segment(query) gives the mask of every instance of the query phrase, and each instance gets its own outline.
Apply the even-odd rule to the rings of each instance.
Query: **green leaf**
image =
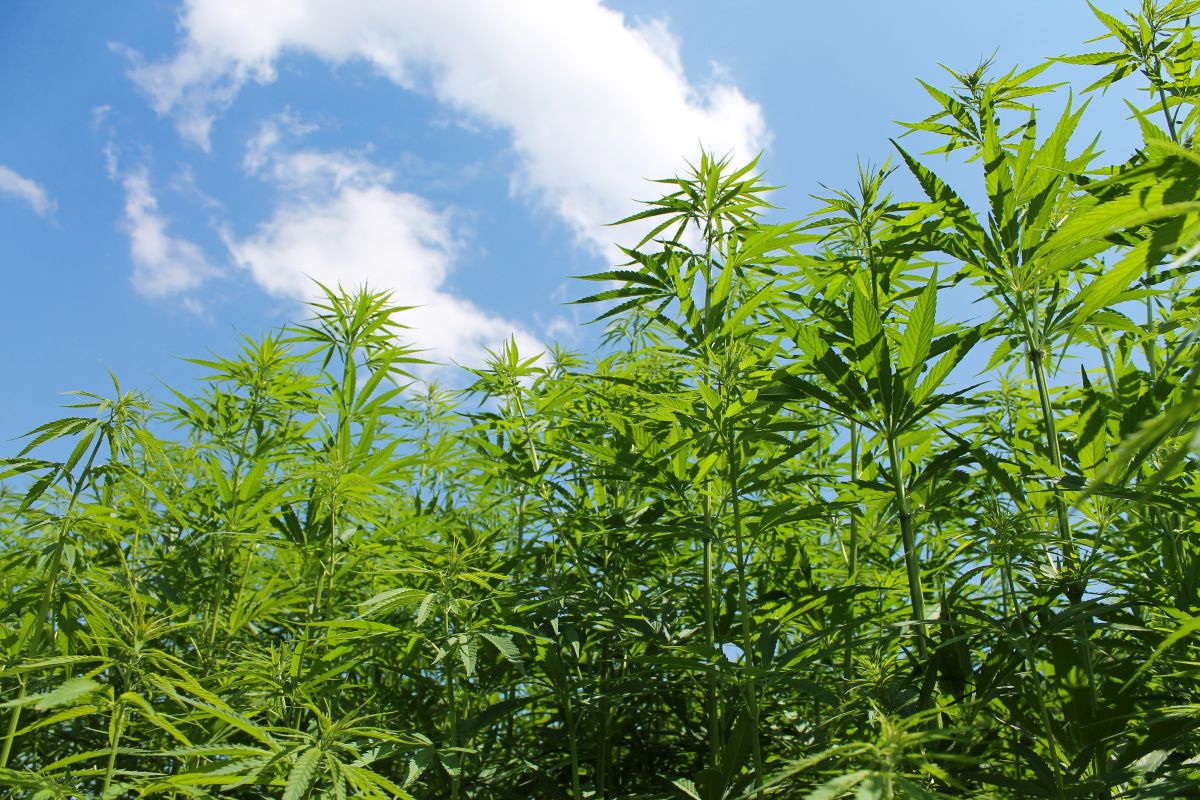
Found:
[[[917,161],[894,140],[890,140],[902,157],[908,167],[931,201],[942,204],[946,218],[951,222],[957,232],[981,249],[984,237],[983,231],[969,207],[949,186],[936,175]]]
[[[1123,294],[1128,291],[1132,283],[1145,273],[1148,265],[1152,265],[1152,240],[1146,240],[1134,247],[1115,264],[1088,283],[1074,298],[1076,306],[1069,319],[1067,341],[1073,341],[1082,327],[1091,323],[1095,314],[1114,305]]]
[[[981,328],[971,328],[955,337],[954,343],[929,370],[913,395],[913,403],[918,406],[926,402],[942,384],[956,366],[961,362],[980,339],[983,332]]]
[[[1125,45],[1129,52],[1138,52],[1140,43],[1136,34],[1113,16],[1101,10],[1089,1],[1089,5],[1094,15],[1110,30],[1110,35]]]
[[[936,312],[936,297],[938,289],[936,272],[918,296],[917,300],[906,322],[906,326],[899,345],[899,364],[909,390],[911,391],[929,353],[933,338]]]
[[[317,773],[323,754],[322,750],[318,745],[305,749],[294,763],[291,770],[281,800],[302,800],[305,796]]]
[[[498,635],[490,633],[481,633],[480,635],[494,646],[500,653],[503,657],[512,662],[517,663],[521,662],[521,655],[518,648],[510,637]]]
[[[860,785],[873,774],[866,770],[859,770],[838,776],[827,781],[805,796],[804,800],[836,800],[855,787]]]
[[[1128,58],[1128,54],[1118,51],[1104,51],[1087,54],[1082,54],[1071,56],[1060,56],[1053,59],[1058,62],[1076,65],[1107,65],[1122,62]]]
[[[418,607],[418,611],[416,619],[417,626],[424,625],[429,616],[434,602],[437,596],[435,593],[429,592],[421,600]]]
[[[75,677],[69,679],[51,691],[39,694],[34,694],[0,703],[0,708],[11,708],[28,706],[32,705],[37,711],[45,710],[73,704],[87,697],[103,688],[101,684],[88,677]]]
[[[397,587],[380,593],[361,603],[359,608],[362,615],[367,617],[385,615],[398,608],[410,606],[421,603],[428,593],[423,590],[401,587]]]

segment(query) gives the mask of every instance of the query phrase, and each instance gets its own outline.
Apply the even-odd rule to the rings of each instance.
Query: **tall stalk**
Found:
[[[601,647],[600,662],[600,673],[598,681],[598,707],[597,741],[595,763],[595,797],[599,800],[605,800],[608,796],[608,766],[610,754],[611,690],[610,678],[611,654],[606,640]]]
[[[1030,365],[1034,374],[1043,424],[1051,461],[1058,474],[1063,474],[1063,465],[1055,416],[1050,396],[1044,362],[1046,354],[1040,338],[1033,333],[1040,328],[1038,317],[1038,304],[1036,296],[1033,300],[1033,321],[1022,315]],[[1082,602],[1086,584],[1080,573],[1065,500],[1060,490],[1056,485],[1053,497],[1059,536],[1063,552],[1063,568],[1068,576],[1065,588],[1069,601],[1076,606]],[[1092,654],[1084,621],[1080,619],[1075,626],[1076,648],[1084,667],[1088,688],[1087,697],[1092,718],[1096,720],[1099,710],[1099,696]],[[1107,766],[1107,751],[1103,741],[1096,741],[1092,762],[1095,774],[1102,775]],[[1102,796],[1109,796],[1106,790]]]
[[[1036,296],[1032,300],[1032,309],[1027,309],[1023,299],[1018,299],[1018,311],[1020,315],[1030,367],[1035,379],[1044,434],[1051,463],[1057,472],[1061,475],[1063,465],[1056,420],[1050,395],[1044,363],[1046,353],[1037,331],[1038,302]],[[1062,550],[1063,568],[1070,577],[1066,589],[1069,599],[1076,604],[1082,601],[1083,590],[1076,568],[1076,555],[1066,503],[1059,488],[1055,487],[1053,501],[1058,534]],[[1025,311],[1030,311],[1035,318],[1031,321]]]
[[[1002,579],[1001,584],[1002,594],[1008,607],[1017,613],[1010,614],[1020,634],[1022,659],[1031,673],[1037,677],[1037,684],[1034,692],[1038,713],[1047,737],[1054,779],[1058,795],[1062,796],[1064,785],[1064,779],[1058,739],[1047,703],[1044,688],[1045,680],[1041,674],[1030,641],[1030,637],[1023,617],[1019,610],[1019,606],[1013,574],[1012,555],[1009,545],[1005,543],[1005,555],[1002,567]]]
[[[850,538],[847,555],[847,573],[849,583],[853,586],[858,582],[859,512],[858,508],[852,508],[849,513]],[[843,670],[848,679],[852,673],[852,658],[854,642],[856,638],[858,625],[853,609],[853,600],[848,597],[846,602],[849,609],[848,622],[845,633]],[[860,479],[859,460],[859,427],[856,421],[851,420],[849,424],[850,452],[850,481],[856,481]]]
[[[453,658],[450,654],[445,657],[444,677],[446,692],[446,700],[449,711],[449,739],[450,747],[455,753],[456,758],[461,759],[459,739],[459,730],[460,726],[456,685],[454,673]],[[461,760],[458,766],[450,773],[451,783],[451,800],[459,800],[461,795]],[[443,632],[447,641],[451,638],[451,629],[449,609],[444,611]]]
[[[928,622],[926,615],[923,593],[920,562],[913,527],[912,518],[903,471],[903,465],[894,436],[889,432],[886,436],[898,515],[900,523],[912,615],[916,628],[918,654],[922,662],[926,662],[928,657],[927,636],[925,628]]]
[[[251,389],[249,404],[250,413],[244,423],[238,451],[232,471],[231,488],[231,503],[226,515],[226,528],[231,532],[237,517],[240,501],[242,473],[250,436],[258,410],[258,386]],[[230,554],[228,554],[223,535],[219,543],[219,559],[218,574],[213,586],[211,604],[211,618],[207,635],[207,650],[211,655],[214,651],[228,575]]]
[[[119,746],[126,724],[126,710],[124,701],[119,698],[114,698],[115,705],[110,718],[109,729],[109,751],[105,768],[101,793],[101,797],[107,797],[115,771],[115,764]]]
[[[716,645],[714,596],[715,592],[714,571],[714,546],[715,529],[712,518],[711,499],[706,483],[704,495],[704,513],[705,525],[703,541],[703,603],[706,650],[710,658],[715,659],[719,656]],[[709,766],[715,768],[720,765],[721,735],[717,669],[715,660],[707,669],[706,688],[707,735],[709,750]]]
[[[570,691],[564,691],[564,696],[562,701],[564,720],[567,736],[572,800],[583,800],[584,796],[581,784],[581,766],[578,743],[578,729]],[[566,681],[563,689],[569,689],[570,683]]]
[[[741,513],[741,502],[739,485],[740,473],[739,445],[734,429],[727,424],[725,435],[727,446],[726,457],[728,469],[727,476],[732,517],[732,529],[735,552],[738,588],[739,615],[741,619],[742,648],[745,668],[748,674],[744,681],[744,703],[751,725],[751,744],[754,769],[754,786],[760,789],[764,780],[764,766],[759,726],[760,712],[756,682],[753,673],[755,669],[754,637],[752,628],[748,586],[746,576],[747,555]]]

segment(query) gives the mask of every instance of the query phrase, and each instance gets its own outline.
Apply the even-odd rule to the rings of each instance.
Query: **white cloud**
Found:
[[[147,169],[142,165],[119,176],[125,195],[124,216],[122,226],[130,239],[130,254],[133,265],[132,281],[136,290],[143,295],[156,298],[180,294],[196,288],[219,271],[208,262],[199,246],[192,242],[169,234],[167,220],[160,214]],[[185,307],[196,309],[197,305],[194,299],[185,298]],[[110,152],[110,170],[115,171],[116,165]]]
[[[300,122],[289,110],[264,123],[248,143],[242,165],[247,173],[269,179],[284,189],[318,191],[348,187],[361,187],[390,183],[394,177],[393,171],[375,165],[363,154],[350,151],[323,151],[311,149],[284,149],[283,144],[285,138],[301,136],[317,130],[316,126]]]
[[[92,108],[90,113],[91,125],[94,130],[100,130],[105,127],[112,113],[112,106],[107,104],[102,104]]]
[[[0,165],[0,194],[7,194],[17,197],[25,202],[40,216],[46,217],[54,213],[56,206],[55,202],[41,185],[34,181],[19,174],[6,166]]]
[[[266,123],[248,145],[245,168],[279,186],[282,201],[271,217],[250,236],[240,239],[227,232],[226,241],[234,260],[249,271],[256,283],[275,296],[306,300],[317,295],[316,280],[325,285],[392,290],[395,304],[416,307],[402,314],[401,321],[412,328],[407,338],[428,351],[428,359],[478,363],[483,347],[494,347],[513,334],[526,352],[539,351],[537,339],[511,323],[450,292],[445,286],[460,247],[450,212],[438,209],[420,196],[390,189],[391,172],[369,162],[362,154],[305,149],[289,150],[281,144],[286,134],[306,130],[274,121]]]
[[[363,59],[402,88],[429,91],[441,102],[474,122],[508,131],[519,162],[512,189],[560,216],[580,241],[601,252],[614,236],[604,225],[631,212],[633,200],[654,191],[641,180],[669,174],[701,145],[720,154],[730,151],[742,162],[763,146],[768,136],[760,107],[727,82],[691,83],[681,67],[678,42],[661,21],[633,25],[597,0],[468,0],[434,3],[417,0],[367,0],[351,4],[330,0],[294,0],[248,3],[243,0],[188,0],[180,22],[185,38],[173,60],[151,65],[134,56],[132,75],[162,114],[171,114],[183,135],[206,148],[212,123],[248,81],[267,83],[276,79],[275,64],[283,53],[308,53],[333,64]]]
[[[555,315],[545,326],[545,330],[546,336],[549,340],[554,341],[565,342],[573,344],[578,339],[579,328],[576,322],[572,322],[562,315]]]

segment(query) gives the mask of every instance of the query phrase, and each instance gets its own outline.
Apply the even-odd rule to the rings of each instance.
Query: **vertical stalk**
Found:
[[[859,536],[857,508],[850,510],[849,524],[850,528],[850,539],[847,560],[847,569],[849,584],[854,585],[857,581]],[[852,651],[857,627],[853,609],[853,599],[848,599],[847,603],[850,613],[850,621],[845,632],[844,673],[848,679],[852,673]],[[851,481],[857,481],[859,477],[859,430],[857,421],[850,421],[849,426],[850,439]]]
[[[1052,464],[1058,472],[1062,473],[1062,460],[1053,408],[1050,398],[1044,364],[1045,354],[1035,339],[1027,318],[1023,314],[1028,352],[1035,379]],[[1076,605],[1082,602],[1085,584],[1077,573],[1077,559],[1065,501],[1059,489],[1055,487],[1053,502],[1055,506],[1057,524],[1063,551],[1063,568],[1069,576],[1065,589],[1069,601]],[[1093,719],[1097,718],[1099,705],[1093,660],[1086,629],[1081,619],[1075,626],[1076,647],[1088,681],[1088,698],[1090,711]],[[1107,755],[1103,741],[1097,741],[1093,758],[1093,770],[1099,776],[1107,767]],[[1036,318],[1037,310],[1035,301],[1034,312]]]
[[[1147,336],[1144,342],[1144,351],[1147,362],[1147,369],[1152,382],[1157,381],[1158,375],[1156,340],[1157,334],[1157,319],[1155,314],[1153,297],[1148,295],[1145,300]],[[1148,291],[1153,278],[1154,267],[1147,267],[1144,280]]]
[[[523,574],[521,554],[526,523],[526,511],[527,487],[522,483],[519,495],[518,504],[517,523],[512,540],[508,544],[510,551],[514,585],[519,587],[523,586]],[[508,742],[512,742],[514,730],[514,715],[508,713],[505,720],[505,737]],[[516,696],[516,679],[508,683],[504,690],[504,699],[509,700]]]
[[[17,704],[11,712],[2,751],[0,755],[0,769],[6,768],[17,730],[19,725],[21,706]],[[26,697],[28,688],[27,683],[23,675],[18,675],[18,691],[16,699],[20,700]]]
[[[1153,296],[1148,294],[1145,300],[1147,337],[1144,343],[1144,351],[1147,361],[1147,369],[1152,381],[1156,381],[1158,373],[1156,343],[1157,331],[1157,317],[1155,313]],[[1153,59],[1153,76],[1147,75],[1156,89],[1162,112],[1166,122],[1170,140],[1177,145],[1181,143],[1174,117],[1170,110],[1162,79],[1162,62],[1157,54]],[[1153,265],[1147,265],[1145,276],[1145,288],[1149,291],[1154,272]]]
[[[1040,349],[1031,345],[1029,349],[1029,354],[1039,398],[1040,408],[1052,465],[1060,472],[1062,469],[1062,460],[1055,418],[1049,394],[1044,365],[1044,355]],[[1064,568],[1070,573],[1075,573],[1076,557],[1066,504],[1059,490],[1056,486],[1053,499],[1059,536],[1062,543]],[[1073,577],[1067,588],[1068,598],[1074,603],[1079,603],[1082,598],[1082,588]]]
[[[331,507],[329,517],[330,530],[327,542],[327,557],[325,563],[325,585],[323,595],[323,600],[318,600],[318,609],[322,621],[326,621],[331,616],[328,611],[328,607],[333,597],[335,589],[336,555],[339,517],[337,507],[338,499],[336,494],[330,500]]]
[[[347,349],[343,366],[343,382],[342,386],[344,411],[339,412],[338,429],[335,445],[340,461],[339,474],[349,461],[349,457],[352,447],[351,422],[356,399],[357,374],[354,359],[354,351],[352,347]],[[323,620],[328,620],[329,615],[327,606],[334,596],[336,576],[337,546],[339,527],[339,499],[336,490],[330,498],[329,519],[330,530],[327,542],[327,557],[325,561],[325,606],[318,606]]]
[[[210,603],[210,617],[207,635],[207,643],[206,650],[210,659],[215,660],[215,644],[219,618],[221,613],[222,599],[225,584],[228,578],[229,557],[223,539],[218,543],[218,550],[220,561]]]
[[[109,750],[103,782],[101,797],[107,797],[115,770],[115,760],[125,724],[125,708],[122,700],[117,699],[110,721],[109,730]]]
[[[453,656],[448,654],[445,659],[445,665],[444,669],[447,695],[447,703],[450,711],[449,732],[450,747],[455,751],[455,756],[460,759],[462,754],[458,752],[459,744],[459,722],[456,691],[456,684],[454,676]],[[451,800],[459,800],[461,791],[461,759],[456,768],[451,774]],[[444,612],[444,632],[447,640],[452,636],[448,607]]]
[[[237,590],[234,596],[233,605],[234,609],[242,609],[242,599],[245,595],[250,572],[252,566],[257,544],[252,542],[246,549],[246,555],[239,578]]]
[[[572,800],[583,800],[583,794],[581,788],[580,765],[577,736],[577,726],[571,699],[570,692],[565,690],[562,702],[563,706],[564,719],[567,729],[572,792]],[[569,690],[569,682],[564,688]]]
[[[925,627],[926,617],[921,579],[921,572],[904,478],[903,470],[894,435],[888,431],[887,444],[898,511],[913,619],[917,627],[917,646],[919,656],[923,662],[928,658],[928,652]]]
[[[1012,618],[1016,621],[1022,644],[1022,653],[1033,675],[1037,676],[1038,684],[1035,688],[1036,705],[1045,731],[1049,748],[1056,788],[1061,798],[1063,791],[1062,765],[1059,747],[1043,689],[1044,679],[1039,669],[1029,644],[1029,635],[1017,599],[1012,566],[1012,554],[1006,543],[1004,566],[1002,581],[1002,595],[1007,588],[1008,603],[1013,610]]]
[[[321,546],[324,552],[317,556],[319,571],[315,579],[315,596],[309,607],[296,657],[297,671],[302,671],[311,639],[311,624],[315,618],[323,621],[329,619],[328,606],[335,589],[335,573],[337,550],[339,492],[335,489],[327,499],[329,532]],[[351,447],[351,418],[355,404],[356,372],[354,361],[355,346],[352,340],[344,349],[342,382],[332,388],[338,403],[338,415],[331,444],[325,455],[326,459],[336,455],[339,475],[345,467]],[[295,727],[300,728],[303,717],[303,705],[296,705]],[[310,497],[310,513],[317,496],[317,485],[314,481]]]
[[[249,406],[250,412],[244,425],[237,457],[234,464],[231,485],[231,506],[227,513],[226,527],[229,531],[234,529],[240,504],[241,479],[251,430],[257,417],[259,403],[258,390],[255,386],[251,391]],[[211,606],[212,612],[207,639],[207,652],[213,653],[224,594],[228,577],[230,557],[222,537],[219,548],[221,560],[218,577],[214,584]]]
[[[549,506],[551,499],[550,491],[541,478],[542,463],[539,456],[529,419],[520,396],[520,388],[516,387],[513,398],[521,420],[521,424],[529,451],[531,462],[537,477],[537,487],[544,502]]]
[[[599,720],[597,737],[594,797],[603,800],[607,797],[607,779],[609,752],[609,727],[610,723],[609,688],[608,676],[611,658],[606,640],[601,649],[601,662],[598,686],[599,698]]]
[[[706,488],[704,499],[705,527],[703,543],[703,584],[706,646],[709,656],[715,659],[717,655],[715,637],[713,540],[714,534],[711,513],[711,499]],[[708,671],[706,683],[706,700],[709,754],[709,767],[716,767],[720,764],[721,738],[718,689],[718,679],[716,668],[718,662],[714,660]]]
[[[523,579],[522,558],[523,541],[525,532],[527,508],[527,487],[522,485],[518,501],[518,516],[513,538],[510,545],[514,569],[514,580],[519,585]]]
[[[1114,400],[1120,403],[1120,393],[1119,384],[1115,375],[1112,359],[1107,343],[1103,339],[1103,338],[1097,330],[1097,341],[1101,355],[1106,375]]]
[[[308,608],[308,618],[303,625],[303,629],[295,658],[297,669],[297,677],[302,670],[311,640],[311,624],[315,617],[325,621],[330,616],[327,612],[328,601],[327,590],[331,593],[333,589],[333,562],[337,521],[336,506],[337,499],[336,494],[330,498],[331,510],[329,514],[330,534],[324,545],[327,551],[326,557],[317,558],[321,572],[315,578],[315,595]],[[296,704],[293,727],[299,729],[302,725],[304,709],[303,704]]]
[[[1172,142],[1178,144],[1179,140],[1173,116],[1168,109],[1168,104],[1164,89],[1160,81],[1154,80],[1158,84],[1157,92],[1164,117],[1167,124],[1169,136]],[[1155,59],[1156,70],[1161,70],[1161,66],[1159,60]]]
[[[726,427],[728,477],[735,549],[738,586],[739,614],[741,618],[742,646],[744,662],[748,675],[744,684],[744,702],[752,727],[751,745],[754,768],[754,786],[760,788],[763,782],[763,760],[759,730],[760,711],[757,694],[756,682],[753,676],[755,666],[753,633],[751,624],[746,569],[746,551],[743,535],[738,478],[740,473],[737,442],[732,428]]]
[[[1032,299],[1032,308],[1027,308],[1023,298],[1016,297],[1016,312],[1020,318],[1027,354],[1037,390],[1044,431],[1052,465],[1057,471],[1062,472],[1062,459],[1053,407],[1050,397],[1044,362],[1046,356],[1039,332],[1040,328],[1038,301],[1036,295]],[[1073,540],[1066,504],[1059,489],[1055,487],[1053,498],[1058,534],[1061,542],[1063,566],[1069,573],[1073,573],[1076,562]],[[1073,583],[1067,586],[1068,598],[1074,603],[1081,602],[1082,588]]]

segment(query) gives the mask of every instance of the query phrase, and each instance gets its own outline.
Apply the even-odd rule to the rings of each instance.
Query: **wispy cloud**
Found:
[[[512,176],[512,190],[565,221],[579,241],[600,253],[614,234],[603,225],[629,213],[631,200],[648,192],[642,178],[661,176],[697,150],[698,144],[743,160],[753,156],[768,140],[761,108],[731,83],[715,75],[707,82],[690,81],[681,64],[678,41],[661,21],[634,24],[596,0],[513,0],[503,3],[481,0],[446,3],[388,0],[342,4],[321,0],[245,4],[242,0],[189,0],[180,20],[184,37],[176,56],[162,63],[146,63],[133,53],[132,77],[151,98],[157,112],[171,115],[183,135],[206,148],[212,124],[248,81],[267,83],[275,79],[275,64],[282,52],[305,52],[333,64],[363,59],[400,87],[431,93],[448,108],[475,124],[507,131],[520,166]]]
[[[23,176],[6,166],[0,164],[0,193],[15,197],[27,203],[34,212],[40,216],[47,217],[53,215],[57,206],[43,186],[31,179]]]
[[[438,208],[421,196],[392,189],[393,173],[356,152],[315,150],[292,145],[289,140],[312,129],[285,117],[265,123],[248,143],[244,167],[277,187],[280,200],[271,217],[245,238],[226,232],[226,242],[234,260],[248,271],[256,283],[273,295],[298,299],[316,296],[314,280],[326,285],[360,286],[393,290],[395,303],[414,307],[402,317],[413,343],[428,350],[430,359],[477,363],[485,347],[492,347],[514,334],[525,350],[538,350],[537,339],[515,323],[504,319],[451,292],[446,285],[461,247],[451,210]]]
[[[318,126],[300,121],[290,110],[262,123],[256,134],[248,141],[242,167],[249,174],[269,180],[283,188],[305,191],[317,191],[385,184],[395,179],[393,171],[372,163],[365,153],[347,150],[326,151],[288,146],[288,142],[316,131]]]
[[[171,234],[165,217],[160,213],[157,198],[152,188],[148,170],[145,166],[137,166],[118,176],[125,196],[122,226],[130,240],[130,255],[133,266],[132,282],[138,293],[154,298],[183,294],[198,287],[220,271],[208,261],[200,247],[193,242]],[[198,300],[185,297],[185,308],[196,309]]]

